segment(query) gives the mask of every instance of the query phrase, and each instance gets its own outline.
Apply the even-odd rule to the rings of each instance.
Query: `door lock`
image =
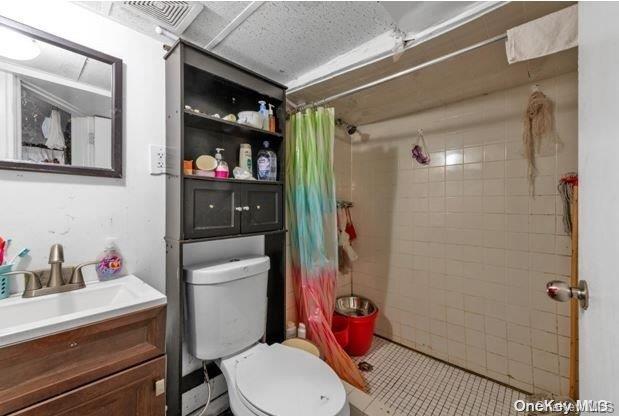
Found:
[[[577,287],[570,287],[567,283],[560,280],[556,280],[546,283],[546,294],[552,299],[559,302],[565,302],[575,297],[579,302],[582,309],[585,310],[588,308],[589,300],[589,292],[587,283],[583,280],[580,280]]]

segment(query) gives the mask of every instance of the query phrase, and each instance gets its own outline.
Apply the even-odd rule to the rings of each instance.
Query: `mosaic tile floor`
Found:
[[[365,357],[355,357],[355,362],[365,361],[374,366],[373,370],[364,373],[369,384],[371,397],[380,401],[389,410],[388,414],[403,415],[489,415],[513,415],[517,414],[513,409],[513,401],[527,397],[523,393],[418,353],[376,336],[372,348]]]

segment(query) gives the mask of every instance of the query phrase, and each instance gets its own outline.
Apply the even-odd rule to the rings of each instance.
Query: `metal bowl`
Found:
[[[368,299],[358,296],[344,296],[336,299],[336,312],[342,315],[356,317],[361,317],[373,315],[377,310],[376,305]]]

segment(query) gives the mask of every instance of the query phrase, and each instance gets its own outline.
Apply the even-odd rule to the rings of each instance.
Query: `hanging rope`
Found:
[[[536,89],[529,97],[526,109],[523,118],[523,141],[525,157],[528,162],[528,177],[530,194],[534,197],[534,187],[537,170],[535,158],[541,147],[542,139],[550,140],[555,143],[559,142],[554,128],[553,105],[551,100],[545,94]]]

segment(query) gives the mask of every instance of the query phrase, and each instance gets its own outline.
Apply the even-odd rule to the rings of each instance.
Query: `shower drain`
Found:
[[[373,370],[374,366],[369,363],[365,361],[363,361],[358,364],[359,371],[360,370],[364,372],[369,372]]]

